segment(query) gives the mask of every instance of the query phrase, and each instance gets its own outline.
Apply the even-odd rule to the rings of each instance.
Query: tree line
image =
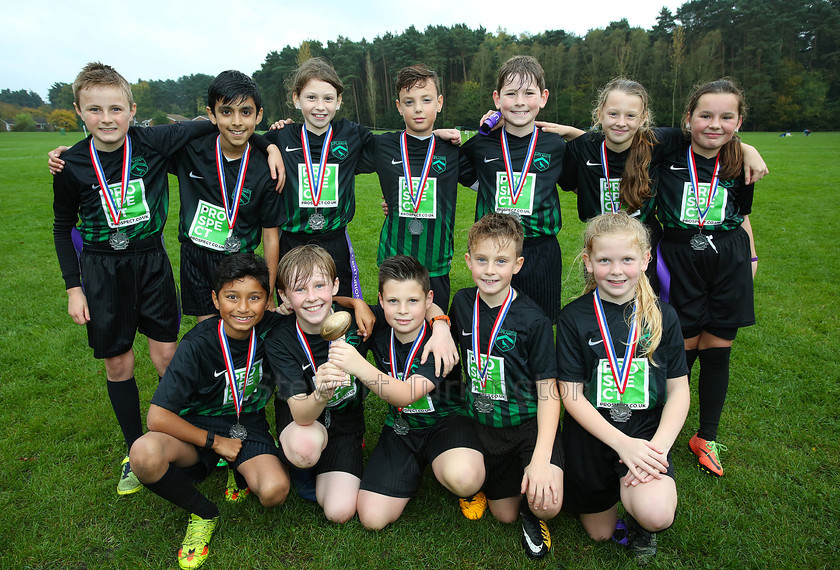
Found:
[[[513,54],[531,54],[544,66],[550,98],[540,118],[583,127],[591,122],[591,108],[598,89],[614,76],[623,75],[643,83],[650,93],[656,125],[679,125],[686,96],[694,84],[723,76],[733,77],[745,90],[749,107],[745,130],[840,130],[840,0],[795,1],[777,0],[689,0],[675,11],[663,7],[652,30],[632,27],[623,19],[579,37],[561,30],[515,36],[501,30],[472,29],[464,25],[430,26],[421,32],[412,26],[400,34],[387,33],[370,41],[353,41],[343,37],[325,43],[311,41],[270,52],[253,76],[261,88],[266,122],[288,117],[300,119],[292,107],[286,82],[301,61],[317,55],[331,60],[345,86],[340,116],[377,128],[401,128],[402,122],[394,106],[394,79],[400,68],[417,63],[426,63],[441,75],[444,104],[440,126],[473,126],[484,110],[491,108],[497,68]],[[151,117],[157,110],[191,117],[203,113],[210,75],[196,74],[173,80],[142,80],[132,86],[140,117]],[[67,83],[55,83],[48,94],[53,109],[72,109],[72,93]],[[9,94],[25,99],[28,92],[0,92],[0,114]]]

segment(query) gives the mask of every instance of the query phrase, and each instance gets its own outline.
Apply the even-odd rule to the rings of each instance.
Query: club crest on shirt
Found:
[[[131,165],[131,174],[138,177],[143,177],[148,171],[148,166],[145,158],[141,156],[137,156],[132,158]]]
[[[446,158],[447,157],[443,156],[433,155],[431,167],[438,174],[443,173],[446,169]]]
[[[532,164],[538,171],[544,171],[548,169],[550,164],[551,155],[546,153],[540,153],[536,152]]]
[[[734,187],[735,183],[735,179],[730,179],[728,180],[719,180],[718,185],[725,188],[730,188]]]
[[[240,199],[240,204],[243,205],[248,204],[250,201],[252,190],[248,188],[243,187]]]
[[[511,350],[516,344],[517,335],[516,331],[501,329],[495,341],[495,347],[504,352]]]
[[[331,144],[331,152],[333,156],[340,160],[346,158],[349,152],[347,141],[332,141]]]

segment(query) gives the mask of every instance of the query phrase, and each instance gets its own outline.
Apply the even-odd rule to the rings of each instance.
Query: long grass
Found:
[[[744,139],[759,148],[773,172],[757,186],[753,222],[760,261],[755,287],[758,325],[740,331],[732,357],[732,380],[719,436],[729,449],[723,456],[727,476],[718,480],[698,471],[686,444],[697,425],[696,393],[688,421],[674,449],[680,504],[675,526],[660,535],[655,567],[838,567],[840,496],[840,376],[836,368],[840,314],[837,301],[840,225],[837,220],[840,134],[818,132],[809,137],[748,134]],[[51,179],[46,168],[45,153],[58,144],[76,142],[78,134],[0,134],[0,267],[3,271],[0,310],[0,535],[0,568],[172,568],[185,525],[185,514],[148,491],[118,499],[114,490],[123,444],[106,396],[103,363],[92,359],[83,328],[73,325],[66,313],[66,297],[52,243]],[[527,562],[518,544],[519,527],[496,522],[489,514],[475,523],[461,517],[455,500],[429,476],[398,522],[378,533],[365,531],[356,520],[341,526],[328,523],[317,506],[301,500],[294,491],[282,507],[266,511],[254,500],[234,507],[223,502],[224,475],[219,472],[200,485],[201,490],[219,504],[223,516],[206,568],[451,568],[545,567],[561,565],[582,568],[631,567],[635,564],[615,544],[593,544],[573,517],[562,515],[550,523],[554,547],[545,562]],[[350,229],[361,265],[363,288],[369,303],[375,300],[375,254],[381,218],[376,177],[360,176],[357,183],[358,211]],[[582,226],[577,220],[573,194],[561,193],[565,225],[559,237],[564,254],[564,301],[580,293],[581,269],[575,262]],[[459,199],[459,227],[452,276],[453,291],[471,284],[462,259],[466,229],[472,220],[475,196],[463,187]],[[143,338],[137,338],[137,376],[143,402],[148,402],[157,382]],[[368,401],[367,453],[376,441],[385,408],[372,397]],[[177,274],[177,186],[173,178],[171,215],[166,234],[168,248]],[[194,323],[185,318],[182,333]]]

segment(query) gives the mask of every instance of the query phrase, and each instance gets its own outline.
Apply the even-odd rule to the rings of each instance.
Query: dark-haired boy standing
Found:
[[[190,142],[173,160],[172,168],[179,180],[180,195],[179,240],[181,244],[181,296],[184,314],[197,316],[201,321],[217,313],[211,302],[212,277],[219,262],[231,253],[255,251],[263,238],[265,258],[270,272],[269,290],[273,290],[279,255],[279,226],[283,218],[282,204],[270,175],[269,168],[262,154],[252,155],[251,141],[256,125],[261,121],[263,111],[258,87],[252,78],[238,71],[228,70],[219,74],[209,86],[206,111],[210,120],[219,127],[219,132]],[[256,144],[261,149],[269,144],[263,139]]]

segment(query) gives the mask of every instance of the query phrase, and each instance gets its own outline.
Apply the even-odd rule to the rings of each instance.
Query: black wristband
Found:
[[[211,450],[214,443],[215,437],[216,435],[214,431],[208,429],[207,434],[207,438],[204,447],[204,449]]]

